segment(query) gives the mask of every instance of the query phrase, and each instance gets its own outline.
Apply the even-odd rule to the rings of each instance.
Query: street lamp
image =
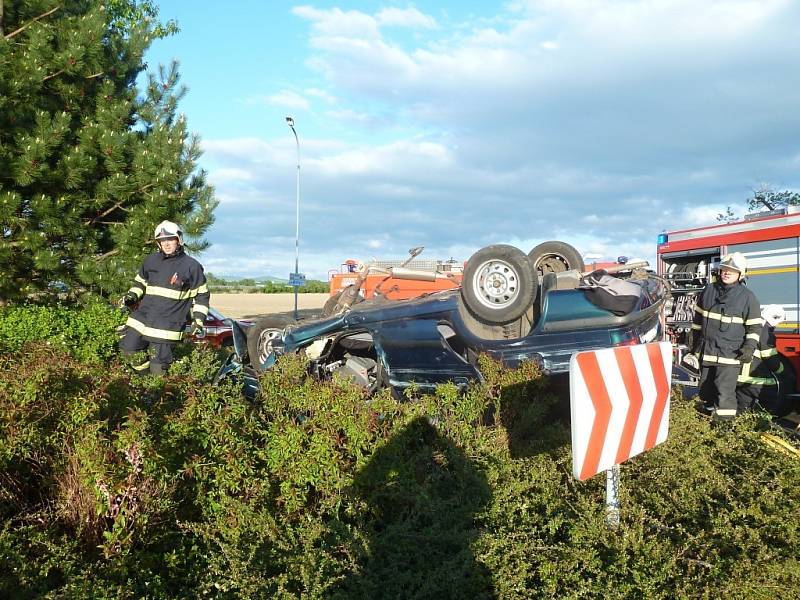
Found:
[[[294,319],[298,320],[298,289],[300,281],[299,268],[299,215],[300,193],[300,154],[299,139],[294,126],[294,120],[290,115],[285,118],[287,124],[291,129],[296,141],[297,155],[296,193],[296,224],[295,247],[295,261],[294,280],[293,284],[294,290]]]

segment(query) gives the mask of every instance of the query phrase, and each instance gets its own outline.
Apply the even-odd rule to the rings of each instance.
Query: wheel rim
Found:
[[[567,260],[564,256],[557,254],[548,254],[541,257],[536,263],[535,267],[538,272],[543,275],[549,273],[557,273],[569,270],[569,264]]]
[[[280,338],[282,331],[279,329],[266,329],[260,333],[258,341],[258,360],[260,364],[265,363],[268,357],[273,353],[272,346],[273,341]]]
[[[501,260],[490,260],[481,264],[473,277],[473,285],[478,301],[483,305],[492,309],[501,309],[511,304],[519,297],[520,290],[519,273],[508,263]]]

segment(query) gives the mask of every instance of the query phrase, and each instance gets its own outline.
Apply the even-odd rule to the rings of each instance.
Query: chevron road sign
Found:
[[[573,464],[573,473],[577,479],[584,480],[659,444],[666,440],[668,431],[672,349],[669,341],[631,346],[625,346],[574,354],[570,363],[570,382]]]
[[[580,480],[584,480],[602,471],[606,471],[606,511],[608,527],[617,528],[620,520],[619,489],[620,481],[618,464],[666,440],[668,432],[672,359],[672,349],[669,341],[632,346],[627,346],[577,353],[570,359],[571,432],[573,456],[573,475]]]

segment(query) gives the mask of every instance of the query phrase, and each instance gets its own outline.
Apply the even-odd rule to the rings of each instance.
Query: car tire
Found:
[[[538,281],[531,263],[526,255],[517,248],[507,245],[491,245],[475,252],[467,262],[462,279],[461,295],[465,305],[475,317],[486,324],[499,325],[509,323],[521,317],[530,307],[536,295]]]
[[[259,370],[269,354],[271,341],[282,334],[285,327],[296,322],[292,318],[280,315],[268,315],[258,320],[247,332],[247,344],[248,354],[251,365],[254,369]]]
[[[536,246],[528,253],[528,257],[536,273],[540,276],[550,273],[554,273],[563,272],[569,270],[576,270],[583,273],[585,265],[580,253],[572,246],[566,243],[558,241],[546,241]]]

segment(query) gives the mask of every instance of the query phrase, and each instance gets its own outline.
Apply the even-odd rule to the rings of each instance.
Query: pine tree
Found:
[[[58,283],[76,291],[88,289],[107,294],[126,288],[142,257],[154,249],[152,240],[154,225],[166,218],[180,223],[190,237],[189,250],[201,250],[208,245],[201,237],[212,223],[216,202],[203,172],[196,167],[200,152],[198,139],[189,133],[185,118],[176,111],[183,93],[176,64],[149,75],[147,88],[140,94],[135,81],[144,68],[143,55],[154,35],[163,36],[173,30],[149,19],[157,10],[148,2],[114,0],[104,5],[97,0],[0,0],[0,243],[0,303],[52,289]]]
[[[788,190],[776,191],[769,186],[763,185],[759,189],[754,191],[752,196],[748,200],[748,209],[753,210],[774,210],[791,206],[800,205],[800,192]]]

